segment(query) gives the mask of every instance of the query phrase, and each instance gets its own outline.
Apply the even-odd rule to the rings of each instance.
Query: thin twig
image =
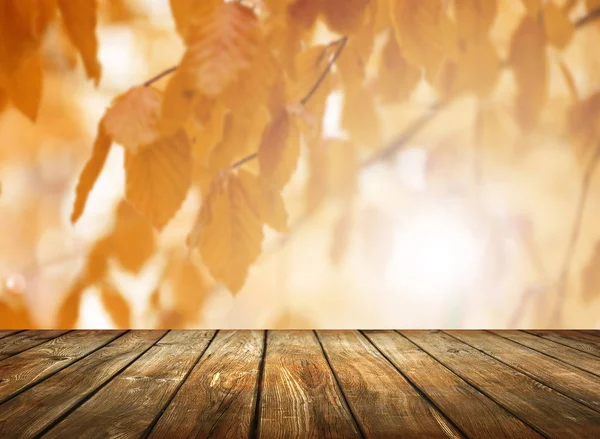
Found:
[[[161,72],[143,83],[143,86],[149,86],[166,76],[176,71],[176,70],[178,66],[177,65],[169,68]]]
[[[345,36],[331,43],[328,47],[331,47],[338,44],[338,47],[329,61],[326,67],[312,87],[304,97],[300,101],[301,105],[306,105],[306,104],[316,92],[324,80],[327,76],[333,65],[337,59],[340,55],[346,44],[348,38]]]
[[[572,261],[579,238],[584,213],[591,182],[600,159],[600,144],[590,160],[584,173],[581,185],[580,193],[576,209],[575,218],[571,230],[570,236],[560,274],[557,284],[557,296],[551,322],[554,326],[561,323],[561,312],[566,292],[571,265]]]
[[[343,37],[331,43],[327,47],[338,45],[338,47],[329,61],[326,67],[315,82],[311,88],[307,93],[300,101],[301,105],[306,105],[319,88],[322,83],[331,70],[335,62],[340,55],[347,41],[347,37]],[[235,162],[231,165],[231,169],[235,169],[254,159],[259,155],[255,152]]]

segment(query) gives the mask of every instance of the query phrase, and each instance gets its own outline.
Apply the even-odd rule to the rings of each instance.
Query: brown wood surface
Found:
[[[77,331],[68,333],[6,359],[0,362],[0,402],[3,402],[17,393],[41,381],[45,378],[71,364],[95,350],[105,345],[119,336],[124,331]]]
[[[438,331],[400,331],[408,338],[470,384],[504,407],[512,413],[547,436],[554,438],[575,438],[600,437],[600,417],[597,412],[550,388],[522,373],[454,338]]]
[[[0,438],[54,437],[150,438],[322,438],[468,437],[473,438],[600,438],[600,375],[599,336],[593,331],[402,331],[135,331],[0,331],[0,351],[9,357],[0,358]]]
[[[412,387],[409,383],[374,347],[366,338],[357,331],[319,331],[318,336],[352,410],[366,436],[376,438],[398,437],[411,438],[430,438],[463,437],[448,420]]]
[[[135,438],[140,437],[151,428],[153,422],[166,407],[174,394],[211,341],[214,331],[171,331],[135,362],[48,432],[45,437],[51,438],[80,437],[106,437]]]
[[[535,350],[553,358],[560,360],[566,363],[599,376],[600,376],[600,360],[599,358],[584,352],[523,331],[501,330],[503,331],[490,331],[495,334],[506,338]]]
[[[535,350],[488,332],[480,331],[448,331],[449,334],[499,360],[504,363],[546,385],[582,403],[595,410],[600,412],[600,378],[587,372],[558,360],[547,356],[541,356]]]
[[[535,330],[533,331],[526,331],[533,334],[579,350],[600,358],[600,338],[590,334],[579,331],[572,331],[568,330],[564,331]]]
[[[0,339],[0,360],[7,358],[31,348],[37,346],[66,333],[68,331],[36,330],[32,331],[27,331],[13,334]]]
[[[404,337],[392,331],[366,331],[366,335],[387,358],[410,379],[412,383],[428,396],[437,407],[455,422],[457,426],[471,438],[495,438],[499,437],[516,438],[537,438],[544,437],[499,405],[474,388],[428,354]]]
[[[166,331],[130,331],[98,350],[40,383],[27,391],[20,394],[3,404],[0,410],[0,437],[23,438],[35,437],[79,404],[90,394],[119,373],[124,368],[133,362],[164,335]]]
[[[261,397],[259,431],[261,437],[270,438],[360,438],[360,433],[337,385],[332,372],[328,365],[316,336],[313,331],[272,331],[268,333],[265,365]]]
[[[193,370],[150,434],[152,438],[230,437],[234,438],[241,437],[247,438],[250,434],[254,417],[260,365],[263,353],[264,331],[221,331],[216,336],[203,357]]]

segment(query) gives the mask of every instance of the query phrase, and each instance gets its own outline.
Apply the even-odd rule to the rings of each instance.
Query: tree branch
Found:
[[[561,312],[566,292],[571,265],[579,237],[588,194],[590,188],[591,182],[600,159],[600,145],[598,145],[594,154],[591,158],[587,166],[582,180],[580,193],[576,209],[575,218],[571,230],[570,236],[560,274],[557,284],[557,296],[551,321],[552,326],[561,324]]]
[[[178,66],[177,65],[169,68],[161,72],[143,83],[143,86],[149,86],[166,76],[176,71],[176,70]]]

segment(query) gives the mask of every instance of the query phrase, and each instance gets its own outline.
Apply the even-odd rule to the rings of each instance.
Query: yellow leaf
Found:
[[[156,241],[154,232],[152,228],[144,218],[129,202],[122,200],[117,207],[115,222],[114,227],[108,238],[110,241],[111,253],[124,269],[137,274],[154,252],[156,248]]]
[[[377,107],[373,98],[373,94],[365,88],[360,88],[345,96],[342,112],[342,127],[349,133],[351,138],[358,144],[371,148],[376,148],[380,147],[382,140],[382,132],[381,123]]]
[[[275,188],[267,181],[260,181],[257,176],[242,169],[238,174],[241,185],[244,187],[247,198],[253,209],[265,223],[275,230],[281,232],[287,232],[287,214],[283,200],[279,191]]]
[[[32,121],[36,120],[41,99],[42,91],[42,61],[39,53],[33,53],[23,61],[14,73],[7,79],[7,91],[11,101],[18,110],[25,115]]]
[[[257,18],[252,10],[238,3],[224,3],[207,16],[196,17],[189,29],[187,48],[181,63],[180,68],[185,77],[185,84],[207,96],[212,97],[219,95],[243,71],[250,67],[261,36]]]
[[[0,82],[13,75],[24,60],[28,58],[40,47],[41,41],[49,23],[56,11],[56,0],[3,0],[0,9]]]
[[[548,42],[559,49],[564,49],[570,41],[572,37],[574,29],[574,25],[570,20],[566,11],[553,2],[551,1],[545,4],[543,12],[544,25]]]
[[[220,101],[212,104],[208,115],[204,114],[204,110],[200,110],[205,101],[196,104],[193,114],[192,122],[188,131],[188,135],[192,144],[192,155],[195,164],[199,164],[203,166],[207,166],[210,153],[216,144],[221,141],[223,134],[225,117],[228,110]]]
[[[383,103],[389,103],[403,100],[408,98],[418,83],[421,77],[421,72],[406,61],[402,54],[395,38],[392,34],[389,34],[386,42],[382,50],[378,71],[378,79],[375,84],[376,90],[380,98]]]
[[[523,0],[523,4],[528,14],[534,18],[538,16],[542,9],[542,0]]]
[[[97,54],[98,50],[98,43],[96,35],[97,17],[97,0],[57,0],[68,34],[72,42],[78,49],[82,57],[88,78],[93,79],[97,85],[101,75],[101,66],[98,60]]]
[[[249,197],[248,190],[236,173],[231,172],[214,181],[204,201],[196,224],[190,236],[198,236],[198,247],[203,261],[214,278],[225,285],[234,293],[238,292],[244,284],[250,265],[255,262],[260,253],[263,237],[263,225],[260,214],[253,209],[253,199]]]
[[[127,301],[115,287],[115,286],[108,282],[102,282],[100,286],[100,299],[104,307],[107,311],[116,328],[125,329],[132,327],[132,316],[131,307]]]
[[[145,147],[135,154],[127,151],[125,157],[126,183],[126,196],[128,201],[147,218],[150,223],[159,230],[163,228],[178,210],[186,196],[191,182],[192,165],[189,141],[184,131],[180,130],[173,136],[160,139]]]
[[[548,70],[546,52],[546,40],[544,28],[531,16],[525,16],[513,34],[511,42],[509,59],[513,70],[518,88],[516,103],[517,119],[523,131],[529,131],[536,125],[541,110],[547,99],[548,89]]]
[[[391,2],[391,12],[394,28],[398,42],[407,60],[415,66],[423,66],[431,75],[437,70],[443,57],[445,44],[442,28],[443,16],[445,12],[442,0],[415,1],[411,0],[397,0]]]
[[[347,93],[351,93],[355,90],[361,88],[365,77],[365,60],[361,58],[353,39],[349,39],[336,61],[336,65],[340,72],[340,75],[344,83],[345,89]]]
[[[455,2],[455,10],[458,32],[461,39],[469,41],[475,41],[480,39],[486,37],[495,19],[497,11],[497,0],[459,0]]]
[[[326,0],[322,2],[322,10],[325,20],[331,31],[346,35],[350,35],[358,31],[365,19],[365,10],[369,2],[366,0]]]
[[[280,112],[265,129],[258,151],[258,157],[261,177],[268,181],[275,187],[279,189],[283,188],[288,182],[296,168],[300,152],[299,137],[298,129],[292,118],[286,109],[282,109]]]
[[[98,126],[98,133],[93,147],[92,154],[85,166],[79,178],[76,190],[76,196],[71,217],[71,222],[75,223],[83,213],[87,199],[103,167],[109,152],[112,140],[106,132],[101,121]]]
[[[158,128],[162,135],[167,136],[174,134],[179,129],[184,126],[189,117],[193,107],[195,98],[195,91],[191,88],[185,85],[185,79],[179,68],[170,79],[166,87],[164,94]]]
[[[107,111],[103,120],[104,126],[108,134],[112,137],[113,141],[122,145],[130,152],[135,153],[142,146],[152,143],[159,137],[158,124],[162,102],[162,97],[160,92],[151,87],[141,86],[136,86],[114,99],[111,106]]]
[[[169,0],[172,14],[178,32],[185,41],[188,35],[191,20],[195,17],[209,14],[223,1],[219,0]]]

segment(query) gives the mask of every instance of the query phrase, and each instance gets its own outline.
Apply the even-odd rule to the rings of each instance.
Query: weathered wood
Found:
[[[194,368],[150,434],[152,438],[197,438],[216,437],[247,438],[250,433],[254,416],[260,364],[263,352],[264,332],[258,331],[223,331],[218,333],[201,360]]]
[[[415,345],[397,333],[390,331],[365,331],[365,334],[394,365],[399,369],[448,417],[470,438],[541,438],[541,435],[505,409],[490,399]]]
[[[68,331],[38,330],[34,330],[32,331],[25,331],[13,334],[0,339],[0,361],[7,358],[31,348],[37,346],[66,333]]]
[[[524,373],[538,381],[580,402],[595,410],[600,411],[600,378],[582,370],[550,357],[540,354],[536,351],[512,341],[484,331],[448,331],[449,334]]]
[[[1,339],[10,335],[11,335],[18,333],[23,331],[13,330],[0,330],[0,339]]]
[[[130,331],[98,350],[64,369],[33,387],[11,399],[0,406],[0,437],[23,438],[35,437],[97,389],[112,378],[148,349],[165,334],[165,331]]]
[[[131,365],[49,431],[45,437],[52,438],[75,437],[103,437],[138,438],[146,432],[170,400],[212,339],[214,331],[171,331]]]
[[[354,414],[366,436],[386,438],[391,437],[415,438],[462,437],[459,431],[432,405],[417,392],[411,385],[373,346],[366,338],[356,331],[319,331],[318,334],[330,363],[340,383],[343,392]]]
[[[597,412],[546,386],[466,344],[438,331],[399,331],[405,336],[465,380],[525,422],[551,438],[575,438],[600,437],[600,417]]]
[[[39,382],[45,378],[71,364],[95,350],[105,345],[119,336],[124,331],[75,331],[50,340],[45,343],[15,355],[0,362],[0,404],[21,391]]]
[[[526,331],[528,332],[556,342],[595,356],[600,357],[600,342],[598,338],[592,335],[584,333],[580,331],[569,331],[571,330],[561,331],[536,330],[532,331]]]
[[[358,429],[338,387],[315,334],[311,331],[270,331],[268,334],[260,410],[259,435],[266,438],[346,438],[361,437]]]
[[[600,359],[594,356],[573,348],[521,331],[501,330],[503,331],[490,331],[495,334],[521,344],[544,354],[562,361],[578,368],[585,370],[600,377]]]

